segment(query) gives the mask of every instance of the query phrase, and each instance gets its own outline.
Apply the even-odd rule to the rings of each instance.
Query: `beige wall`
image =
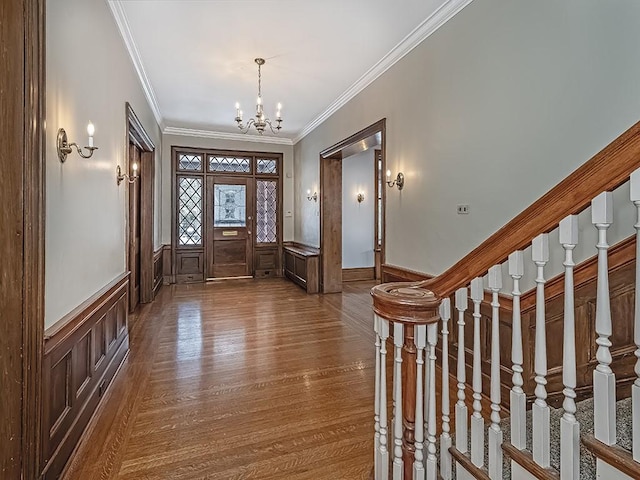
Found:
[[[156,185],[159,186],[161,137],[159,128],[147,103],[132,64],[107,3],[103,0],[48,0],[47,5],[46,46],[47,54],[46,221],[45,326],[50,326],[125,271],[126,184],[116,185],[116,165],[124,165],[126,149],[125,101],[130,102],[156,146]],[[86,125],[90,119],[96,125],[95,143],[99,148],[90,159],[82,159],[74,151],[63,165],[58,159],[55,147],[56,134],[59,127],[65,127],[70,140],[85,146],[87,142]],[[155,244],[160,246],[160,201],[155,204]]]
[[[163,214],[162,223],[162,243],[171,244],[171,206],[172,198],[171,177],[172,173],[171,162],[171,146],[213,149],[264,152],[275,152],[283,154],[284,173],[283,178],[283,241],[293,240],[294,224],[293,209],[293,186],[294,182],[293,173],[293,147],[289,145],[270,144],[257,142],[247,141],[223,140],[211,138],[180,135],[164,134],[163,138],[162,179],[162,210]],[[291,216],[287,216],[287,212],[291,212]]]
[[[457,15],[294,147],[296,218],[295,240],[318,246],[319,223],[315,205],[303,199],[307,188],[318,183],[318,152],[382,118],[387,118],[387,166],[395,173],[402,170],[407,180],[403,191],[387,190],[387,262],[433,274],[445,270],[640,118],[640,10],[640,2],[629,0],[606,2],[599,0],[476,0]],[[456,215],[456,204],[470,204],[470,215]]]

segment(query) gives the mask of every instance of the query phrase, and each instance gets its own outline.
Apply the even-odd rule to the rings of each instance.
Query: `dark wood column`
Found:
[[[44,169],[43,146],[44,103],[44,0],[3,0],[0,4],[0,43],[3,47],[0,52],[0,103],[2,107],[0,118],[0,134],[3,139],[3,147],[0,151],[0,226],[0,340],[0,382],[2,390],[0,398],[0,478],[33,480],[39,475],[40,421],[40,385],[44,320],[43,308],[44,260]]]

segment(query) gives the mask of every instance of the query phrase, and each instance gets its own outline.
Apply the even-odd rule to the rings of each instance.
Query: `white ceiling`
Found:
[[[294,140],[307,133],[467,4],[469,0],[122,0],[109,2],[157,117],[165,127],[175,127],[212,132],[239,133],[234,121],[236,101],[240,102],[246,120],[254,113],[257,88],[257,69],[253,58],[262,57],[268,61],[262,68],[262,90],[266,116],[274,118],[277,101],[282,103],[283,129],[279,136]]]

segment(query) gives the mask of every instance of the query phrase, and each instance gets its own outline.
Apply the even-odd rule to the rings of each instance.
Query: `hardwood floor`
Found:
[[[110,388],[97,416],[86,433],[64,476],[65,480],[122,479],[342,479],[368,479],[373,463],[373,398],[374,356],[370,291],[371,281],[345,284],[343,294],[309,295],[287,280],[275,279],[164,287],[155,302],[142,308],[131,322],[131,353]]]

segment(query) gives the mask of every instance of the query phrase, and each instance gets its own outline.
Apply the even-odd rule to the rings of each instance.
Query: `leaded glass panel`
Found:
[[[198,154],[178,154],[178,170],[197,171],[202,171],[202,155]]]
[[[182,246],[198,246],[202,244],[202,179],[190,177],[178,177],[178,243]]]
[[[277,243],[277,182],[274,180],[256,180],[256,239],[257,243]]]
[[[236,173],[251,173],[251,158],[239,157],[213,156],[209,156],[209,172]]]
[[[246,227],[246,185],[238,185],[216,184],[214,187],[214,227]]]
[[[277,160],[272,159],[257,158],[257,174],[277,174]]]

